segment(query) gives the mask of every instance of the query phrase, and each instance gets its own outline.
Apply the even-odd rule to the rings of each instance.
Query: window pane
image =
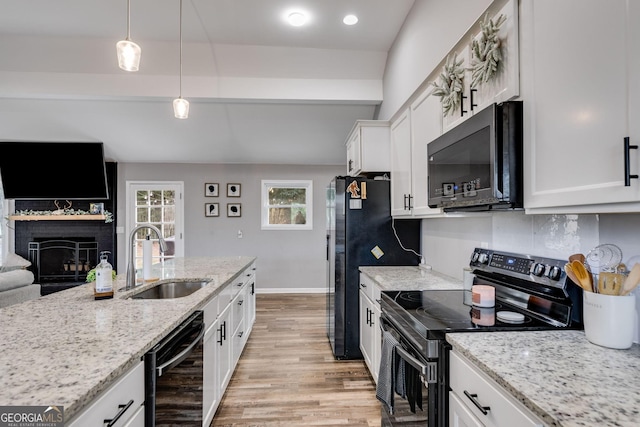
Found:
[[[304,204],[306,201],[306,189],[302,188],[283,188],[271,187],[269,190],[269,204],[274,205],[281,205]]]
[[[136,194],[136,204],[139,206],[148,205],[149,203],[149,196],[148,191],[144,190],[146,191],[137,191]]]
[[[137,209],[136,207],[136,222],[139,223],[145,223],[149,222],[149,213],[148,208],[144,207],[140,208],[139,206]]]
[[[161,223],[162,221],[162,208],[156,207],[152,208],[150,208],[150,219],[152,223]]]
[[[269,224],[291,224],[291,208],[271,208],[269,211]]]
[[[167,190],[163,191],[164,204],[167,205],[174,205],[175,199],[175,192],[173,191],[172,191]]]
[[[165,206],[164,209],[164,222],[174,222],[175,220],[175,207],[173,206]]]
[[[156,206],[158,205],[162,205],[162,192],[160,191],[150,191],[149,203]]]

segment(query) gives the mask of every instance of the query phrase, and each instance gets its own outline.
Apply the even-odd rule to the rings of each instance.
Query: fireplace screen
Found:
[[[29,258],[35,270],[34,275],[38,283],[55,282],[76,282],[85,280],[88,271],[94,268],[98,261],[98,243],[92,238],[81,238],[53,239],[49,238],[45,240],[36,239],[28,244]]]

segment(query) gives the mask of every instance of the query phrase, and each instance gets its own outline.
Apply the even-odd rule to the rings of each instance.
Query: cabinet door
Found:
[[[218,394],[219,389],[218,384],[216,359],[217,351],[217,321],[207,330],[204,338],[203,351],[203,425],[209,425],[212,420],[218,405]]]
[[[427,144],[442,134],[442,124],[441,107],[439,98],[431,94],[431,88],[427,87],[423,92],[411,105],[411,187],[413,191],[414,199],[413,216],[421,216],[438,215],[442,213],[441,208],[428,208],[428,171]]]
[[[356,128],[352,135],[347,144],[347,176],[357,176],[361,171],[361,146],[360,129]]]
[[[461,96],[462,98],[458,107],[455,111],[451,111],[445,115],[441,105],[441,110],[443,125],[443,133],[455,127],[472,115],[475,107],[471,108],[470,86],[471,76],[470,72],[468,71],[470,58],[470,49],[469,45],[467,45],[458,52],[456,57],[457,61],[462,61],[462,66],[465,70],[463,81],[463,90]],[[453,54],[451,54],[451,58],[453,59]]]
[[[500,49],[502,58],[497,71],[493,78],[485,83],[479,84],[474,92],[470,92],[467,105],[472,112],[478,112],[494,103],[500,103],[517,97],[520,93],[519,86],[519,37],[518,0],[509,0],[504,7],[493,15],[494,23],[500,15],[504,15],[506,19],[501,26],[497,36],[501,41]],[[468,77],[471,83],[471,73],[469,72]],[[472,96],[475,107],[471,106]],[[483,34],[478,32],[477,39]],[[471,64],[472,55],[468,58]],[[484,16],[479,19],[484,20]]]
[[[372,305],[364,290],[362,288],[359,293],[360,309],[359,321],[360,337],[360,348],[362,352],[364,360],[373,377],[374,371],[372,368],[372,343],[373,337],[370,322],[372,310]]]
[[[590,205],[637,201],[640,194],[638,180],[633,180],[630,187],[624,186],[624,138],[627,134],[627,96],[634,100],[634,94],[628,94],[628,49],[637,49],[637,43],[628,43],[626,39],[627,17],[626,1],[622,0],[565,0],[561,2],[550,0],[527,0],[522,3],[522,13],[520,21],[522,28],[521,51],[527,53],[523,60],[521,76],[525,116],[525,209]],[[632,173],[640,174],[637,149],[631,151]]]
[[[398,119],[393,122],[390,129],[391,141],[391,213],[393,217],[411,216],[412,212],[411,208],[412,202],[411,173],[411,146],[410,111],[408,107]]]
[[[371,363],[370,370],[375,383],[377,384],[381,357],[382,333],[380,326],[380,320],[381,310],[377,302],[373,300],[371,319],[372,338],[371,349]]]
[[[216,354],[217,374],[218,396],[222,396],[230,380],[232,371],[232,357],[231,334],[233,334],[231,322],[231,308],[227,306],[217,319],[216,326],[216,346],[217,350]]]

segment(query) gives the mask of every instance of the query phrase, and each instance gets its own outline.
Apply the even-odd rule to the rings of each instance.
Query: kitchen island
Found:
[[[640,419],[640,345],[634,344],[629,350],[614,350],[591,344],[586,338],[584,331],[566,331],[504,332],[476,333],[451,333],[446,336],[453,349],[464,356],[517,400],[523,404],[549,426],[637,426]]]
[[[210,284],[188,296],[175,299],[156,300],[130,299],[131,295],[155,285],[148,283],[124,292],[125,274],[119,274],[114,284],[115,295],[113,299],[94,300],[92,284],[83,285],[0,310],[0,406],[32,405],[41,406],[55,405],[63,406],[66,420],[70,419],[139,361],[144,354],[196,310],[200,309],[255,261],[255,257],[197,257],[193,258],[178,258],[154,266],[151,274],[159,279],[207,279]]]

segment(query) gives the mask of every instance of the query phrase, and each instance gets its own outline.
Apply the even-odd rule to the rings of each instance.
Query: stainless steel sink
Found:
[[[160,283],[153,287],[139,293],[133,295],[129,298],[136,299],[173,299],[187,296],[202,288],[211,282],[207,280],[193,280],[191,281],[173,281]]]

